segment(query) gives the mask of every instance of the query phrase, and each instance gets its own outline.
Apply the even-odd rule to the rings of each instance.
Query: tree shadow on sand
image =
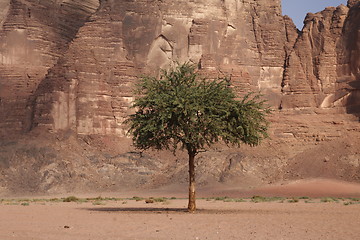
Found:
[[[183,208],[151,208],[153,207],[145,208],[136,208],[132,207],[116,208],[109,208],[105,207],[99,208],[100,207],[96,208],[86,208],[85,210],[97,212],[120,212],[143,213],[187,213],[188,211],[187,209]]]
[[[136,208],[130,207],[126,208],[111,208],[103,207],[101,208],[97,207],[95,208],[86,208],[82,209],[85,210],[95,212],[109,212],[125,213],[144,214],[148,213],[149,214],[167,214],[171,213],[172,214],[176,213],[181,214],[189,214],[188,210],[185,208],[151,208],[153,207],[145,208]],[[193,214],[242,214],[247,213],[264,214],[268,214],[272,212],[273,211],[268,210],[250,209],[197,209],[195,213]]]

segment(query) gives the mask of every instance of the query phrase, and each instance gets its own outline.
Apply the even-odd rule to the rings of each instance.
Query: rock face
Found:
[[[274,108],[289,109],[348,107],[348,111],[358,111],[359,93],[359,1],[349,1],[349,5],[326,9],[319,13],[307,15],[303,31],[298,32],[291,19],[281,15],[281,0],[221,1],[217,0],[205,1],[151,1],[147,0],[129,1],[75,1],[2,0],[0,42],[2,46],[0,54],[1,85],[0,92],[0,129],[5,135],[8,131],[25,132],[36,127],[43,126],[54,131],[70,129],[80,134],[124,134],[123,120],[129,113],[129,104],[132,100],[132,86],[137,77],[143,74],[157,74],[160,68],[168,67],[175,62],[190,61],[198,65],[203,73],[209,77],[230,76],[232,85],[236,88],[239,94],[250,91],[262,91]]]
[[[281,14],[281,0],[275,0],[46,0],[0,0],[0,187],[15,190],[24,184],[23,175],[30,173],[26,182],[33,182],[32,191],[55,189],[62,181],[65,191],[72,181],[83,182],[91,188],[112,186],[113,182],[119,182],[130,187],[153,181],[155,185],[173,178],[175,182],[186,176],[186,158],[180,158],[181,166],[169,162],[170,157],[156,155],[143,158],[131,152],[129,140],[116,140],[125,135],[124,119],[132,111],[129,107],[134,97],[132,88],[137,78],[144,74],[158,75],[160,68],[167,68],[177,62],[189,61],[198,65],[201,73],[211,78],[229,76],[231,83],[239,95],[251,91],[261,91],[276,111],[271,120],[273,124],[270,133],[273,142],[255,150],[234,149],[204,154],[199,161],[204,163],[210,158],[214,164],[204,164],[199,169],[201,182],[224,181],[230,177],[262,181],[301,177],[315,177],[327,166],[329,173],[324,170],[323,175],[358,181],[360,177],[357,144],[348,139],[359,139],[360,83],[360,0],[349,0],[347,6],[330,7],[321,12],[307,15],[302,31],[297,30],[291,19]],[[96,135],[103,143],[120,142],[113,149],[126,145],[129,149],[119,152],[105,151],[102,144],[91,145],[83,139]],[[61,141],[61,135],[70,135],[72,140]],[[150,164],[155,158],[161,162],[159,166]],[[320,152],[322,157],[312,161],[312,157]],[[97,179],[101,179],[105,185],[96,185]],[[44,137],[45,133],[51,132],[49,140]],[[348,152],[336,151],[336,147]],[[7,140],[11,135],[15,140]]]
[[[359,93],[360,85],[360,1],[349,1],[349,6],[352,6],[348,14],[348,18],[345,23],[343,33],[344,31],[344,36],[342,40],[343,49],[339,63],[339,71],[342,75],[343,81],[339,78],[337,82],[338,83],[337,90],[337,98],[345,100],[345,104],[348,108],[349,112],[358,112],[360,103],[360,91]]]
[[[123,134],[122,122],[128,114],[128,107],[133,95],[131,87],[136,77],[143,73],[157,74],[159,68],[168,67],[171,63],[189,61],[199,65],[205,74],[212,76],[230,75],[232,83],[241,92],[264,90],[275,105],[279,104],[281,96],[281,86],[285,55],[284,46],[287,42],[279,1],[212,1],[138,1],[134,2],[122,1],[104,1],[99,9],[80,30],[76,38],[58,65],[51,69],[43,83],[39,86],[34,109],[33,125],[50,125],[49,127],[56,130],[69,128],[81,134]]]
[[[75,0],[67,1],[58,1],[52,0],[46,1],[26,0],[1,0],[0,3],[1,10],[0,15],[0,87],[0,131],[4,134],[18,132],[29,131],[31,124],[31,115],[33,110],[33,106],[29,104],[29,100],[35,93],[39,85],[46,75],[49,69],[53,67],[61,56],[66,52],[71,42],[75,37],[80,27],[87,21],[89,16],[95,12],[99,5],[98,1],[94,0],[79,1]]]
[[[359,91],[359,42],[358,37],[360,29],[359,26],[359,2],[352,1],[352,3],[349,2],[350,9],[342,4],[338,8],[331,7],[327,8],[323,11],[315,14],[310,13],[306,16],[304,27],[286,61],[286,64],[282,88],[284,94],[281,106],[283,108],[302,108],[306,107],[325,108],[342,107],[346,106],[351,111],[359,111],[359,103],[358,99]]]

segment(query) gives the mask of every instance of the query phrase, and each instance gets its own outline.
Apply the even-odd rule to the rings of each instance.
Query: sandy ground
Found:
[[[79,203],[52,202],[43,200],[38,202],[29,202],[25,200],[6,200],[0,201],[0,240],[50,240],[55,239],[68,240],[91,240],[100,239],[104,240],[123,239],[273,239],[359,239],[360,231],[358,224],[360,220],[360,202],[355,199],[341,199],[337,202],[322,202],[320,197],[360,197],[360,184],[321,179],[312,179],[293,182],[288,184],[280,184],[244,191],[234,188],[222,186],[199,189],[200,196],[224,196],[239,197],[256,195],[267,196],[308,196],[313,198],[300,200],[291,204],[288,199],[271,202],[263,202],[255,203],[248,199],[244,202],[232,202],[216,201],[212,199],[197,199],[198,211],[194,214],[186,213],[187,199],[171,199],[164,202],[158,202],[147,204],[144,200],[138,201],[126,199],[114,201],[86,202]],[[179,190],[175,188],[165,188],[157,191],[143,192],[137,192],[137,196],[172,196]],[[104,196],[119,197],[126,198],[124,194],[101,195]],[[127,198],[132,196],[136,191],[127,193]],[[177,198],[182,195],[187,191],[179,192]]]
[[[201,199],[197,200],[198,211],[194,214],[190,214],[185,211],[187,204],[187,199],[172,199],[166,201],[147,204],[143,201],[128,200],[108,201],[101,201],[94,205],[94,202],[71,203],[45,201],[25,203],[19,200],[12,202],[8,200],[0,202],[0,240],[47,240],[58,239],[65,240],[69,239],[84,240],[101,239],[105,240],[122,239],[267,239],[359,239],[360,231],[358,224],[360,220],[360,202],[353,199],[345,199],[338,202],[323,202],[319,199],[310,198],[291,203],[287,200],[255,203],[249,199],[245,202],[229,202]],[[360,196],[360,185],[328,180],[311,180],[282,185],[277,185],[258,189],[257,193],[269,195],[297,195],[301,196],[318,195]],[[245,194],[229,189],[224,192],[236,195]],[[111,197],[117,197],[115,193]]]
[[[73,239],[81,240],[90,239],[204,239],[340,239],[358,239],[360,235],[358,224],[360,220],[360,204],[348,205],[341,203],[317,203],[306,203],[302,201],[298,203],[278,202],[264,203],[242,202],[228,202],[199,200],[197,204],[199,209],[197,213],[191,214],[185,212],[186,200],[171,200],[166,203],[147,204],[128,199],[127,203],[119,202],[107,202],[100,206],[96,206],[91,203],[41,203],[32,203],[28,206],[0,205],[0,239],[32,240]]]
[[[237,197],[251,197],[257,195],[271,197],[277,196],[284,197],[300,197],[304,196],[320,198],[323,197],[356,197],[360,198],[360,184],[330,179],[303,179],[305,180],[300,180],[266,185],[253,188],[249,188],[239,187],[235,185],[215,183],[204,186],[197,187],[197,197],[201,198],[222,196]],[[130,197],[135,196],[139,196],[169,197],[174,196],[180,198],[187,198],[187,185],[175,185],[175,184],[152,190],[147,190],[142,193],[136,190],[132,191],[127,190],[124,194]],[[111,196],[111,193],[104,192],[99,194],[103,196],[105,195]]]

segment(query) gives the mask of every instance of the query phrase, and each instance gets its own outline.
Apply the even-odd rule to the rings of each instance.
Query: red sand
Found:
[[[80,240],[99,239],[105,240],[120,239],[281,239],[358,239],[360,235],[360,229],[357,225],[360,221],[360,204],[346,205],[342,202],[336,203],[322,203],[318,200],[309,200],[316,203],[307,203],[303,200],[297,203],[279,202],[264,203],[240,202],[229,202],[198,200],[197,205],[199,210],[195,215],[184,212],[188,201],[182,198],[164,203],[147,204],[143,201],[137,202],[133,200],[115,202],[109,201],[100,206],[96,206],[91,203],[32,203],[28,206],[0,204],[0,240],[12,239],[17,240],[52,240],[59,239],[63,240],[72,239]],[[304,196],[360,196],[360,185],[329,180],[310,180],[291,183],[286,185],[273,186],[252,190],[249,194],[263,195]],[[225,192],[235,195],[244,195],[243,191],[227,189]],[[156,192],[165,196],[173,193],[163,192]],[[110,196],[118,197],[117,192]]]
[[[14,206],[0,205],[0,239],[33,240],[74,239],[78,240],[99,239],[105,240],[116,239],[294,239],[358,239],[360,232],[358,225],[360,218],[360,205],[352,205],[346,206],[341,203],[253,203],[249,202],[243,203],[229,203],[198,200],[199,213],[191,214],[184,212],[187,200],[170,200],[168,204],[159,203],[147,204],[143,202],[129,201],[125,204],[118,202],[108,202],[103,206],[95,206],[90,203],[61,203],[40,205],[30,204],[30,206]]]
[[[264,195],[292,197],[296,196],[323,197],[360,197],[360,184],[355,183],[351,183],[333,180],[323,179],[314,179],[310,180],[306,180],[296,181],[288,184],[282,185],[273,186],[265,187],[257,189],[257,191],[260,195]]]
[[[251,197],[256,195],[263,196],[296,197],[308,196],[309,197],[360,197],[360,184],[328,179],[308,179],[306,180],[301,180],[283,183],[281,184],[274,184],[266,186],[262,186],[257,188],[247,189],[231,185],[225,185],[217,183],[213,184],[209,184],[205,187],[197,187],[197,197],[204,197],[224,196],[235,197]],[[169,197],[173,196],[178,197],[187,197],[187,185],[172,185],[157,190],[145,191],[144,193],[138,192],[126,192],[125,195],[130,197],[135,196],[159,196],[157,197],[165,196]]]

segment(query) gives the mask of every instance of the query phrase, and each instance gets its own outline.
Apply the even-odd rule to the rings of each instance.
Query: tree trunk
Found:
[[[188,211],[192,213],[195,212],[196,208],[196,204],[195,201],[196,200],[195,193],[195,165],[194,161],[195,157],[195,154],[191,152],[187,153],[189,154],[189,196]]]

